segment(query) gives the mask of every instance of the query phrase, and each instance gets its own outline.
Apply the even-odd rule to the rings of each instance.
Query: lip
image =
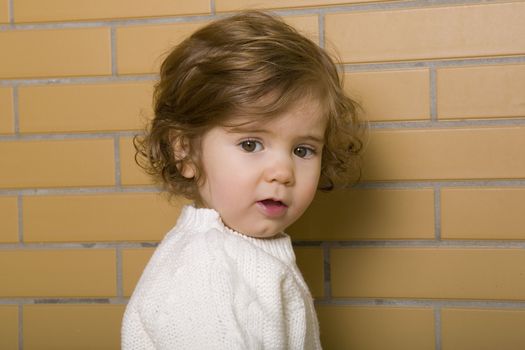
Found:
[[[272,198],[268,198],[257,202],[257,205],[264,215],[271,218],[277,218],[282,216],[287,212],[288,207],[282,200]]]

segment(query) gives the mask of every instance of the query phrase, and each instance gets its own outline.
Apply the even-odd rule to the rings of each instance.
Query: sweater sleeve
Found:
[[[124,320],[125,318],[126,327],[123,327],[121,336],[122,340],[122,349],[152,350],[156,349],[140,318],[140,316],[136,309],[133,305],[129,305],[126,309]]]
[[[317,323],[317,319],[313,305],[313,301],[309,292],[305,289],[300,287],[296,280],[296,276],[288,273],[282,283],[281,293],[282,295],[282,306],[283,318],[286,325],[286,341],[287,339],[286,349],[309,350],[321,349],[321,345],[319,339],[319,333]]]

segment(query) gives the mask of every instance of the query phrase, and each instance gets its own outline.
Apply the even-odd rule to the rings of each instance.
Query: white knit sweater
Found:
[[[154,253],[137,285],[125,311],[122,328],[122,349],[214,349],[320,349],[319,331],[312,299],[305,283],[295,263],[295,257],[289,236],[283,233],[272,239],[259,239],[246,236],[225,227],[216,211],[212,209],[198,209],[192,206],[185,206],[177,224],[166,236]]]

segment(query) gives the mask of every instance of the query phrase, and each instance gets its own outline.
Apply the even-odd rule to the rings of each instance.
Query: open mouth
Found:
[[[266,199],[257,202],[260,209],[264,215],[270,218],[279,218],[283,216],[288,210],[288,206],[282,202],[277,200],[271,199]]]
[[[262,204],[268,207],[286,207],[286,206],[283,202],[274,200],[272,199],[268,199],[260,201]]]

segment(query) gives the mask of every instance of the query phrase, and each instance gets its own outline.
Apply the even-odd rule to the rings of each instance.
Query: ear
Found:
[[[186,138],[182,138],[180,137],[175,139],[172,143],[173,150],[174,152],[174,156],[176,160],[183,160],[182,163],[178,163],[177,167],[181,174],[186,178],[190,179],[194,177],[196,172],[195,167],[193,163],[190,158],[184,159],[188,156],[190,149],[189,142]]]

